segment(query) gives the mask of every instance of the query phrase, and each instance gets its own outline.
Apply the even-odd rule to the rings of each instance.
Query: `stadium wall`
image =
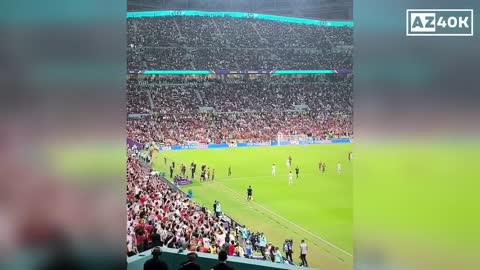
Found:
[[[164,146],[158,148],[159,151],[177,151],[182,150],[205,149],[218,149],[233,148],[256,147],[278,146],[297,145],[332,144],[347,144],[353,141],[349,138],[338,138],[340,139],[321,140],[317,140],[298,142],[294,142],[284,141],[280,142],[274,141],[265,142],[243,143],[232,143],[210,144],[204,144],[200,143],[184,145]]]
[[[289,265],[274,263],[267,261],[250,259],[230,256],[226,262],[236,270],[258,270],[281,269],[289,269],[293,270],[308,269],[314,269]],[[166,248],[162,248],[162,254],[159,258],[162,260],[168,265],[169,269],[178,269],[179,265],[187,260],[185,251],[181,252],[177,249]],[[127,258],[127,264],[128,262],[127,270],[143,270],[143,265],[148,259],[152,258],[150,250],[144,252],[131,257]],[[211,269],[217,262],[218,255],[214,254],[201,253],[197,253],[198,257],[196,262],[200,265],[201,269]]]

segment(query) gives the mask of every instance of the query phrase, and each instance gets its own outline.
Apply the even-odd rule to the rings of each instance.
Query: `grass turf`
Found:
[[[182,163],[187,165],[187,174],[191,175],[189,167],[192,161],[197,163],[197,174],[192,185],[181,188],[185,191],[191,189],[194,195],[194,200],[212,210],[214,199],[221,202],[223,212],[254,231],[262,231],[267,235],[267,240],[275,245],[281,245],[285,239],[294,238],[294,260],[298,262],[300,240],[305,239],[309,245],[309,266],[325,269],[346,269],[351,267],[352,241],[352,164],[346,159],[353,146],[347,145],[320,145],[269,147],[173,151],[156,153],[153,160],[153,167],[169,176],[168,167],[173,160],[176,164],[175,174],[179,174],[179,168]],[[204,164],[215,170],[215,180],[199,183],[200,167]],[[297,165],[300,169],[299,179],[294,178],[293,186],[288,184],[288,171],[286,161],[290,154],[292,158],[292,173]],[[246,190],[249,184],[253,189],[253,202],[246,202]],[[318,171],[318,162],[325,162],[327,166],[325,174]],[[338,174],[336,168],[337,161],[342,164],[342,173]],[[276,164],[276,176],[271,176],[272,163]],[[227,177],[228,165],[232,167],[232,175]],[[163,160],[167,156],[167,165]]]

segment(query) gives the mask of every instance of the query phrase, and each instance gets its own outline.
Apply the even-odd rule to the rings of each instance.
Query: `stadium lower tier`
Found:
[[[279,133],[292,135],[301,134],[320,139],[325,138],[348,136],[352,133],[352,119],[347,116],[325,116],[300,113],[276,112],[272,113],[215,114],[195,114],[165,115],[149,120],[128,120],[127,125],[127,136],[142,143],[154,142],[165,145],[180,145],[190,141],[197,141],[203,143],[215,143],[237,141],[251,141],[255,142],[276,140]]]

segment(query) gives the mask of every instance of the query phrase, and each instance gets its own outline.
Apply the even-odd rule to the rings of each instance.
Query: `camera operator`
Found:
[[[292,253],[293,255],[293,240],[290,240],[286,239],[283,248],[287,259],[291,262],[293,262]]]

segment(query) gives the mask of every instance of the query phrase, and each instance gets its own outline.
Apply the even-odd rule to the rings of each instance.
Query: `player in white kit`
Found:
[[[272,166],[272,176],[275,176],[276,174],[276,167],[274,163]]]
[[[290,172],[288,176],[289,178],[289,185],[293,183],[293,175],[291,171]]]
[[[341,165],[339,161],[337,164],[337,173],[340,174],[341,172]]]
[[[290,160],[288,159],[287,158],[286,163],[287,168],[290,168]]]

